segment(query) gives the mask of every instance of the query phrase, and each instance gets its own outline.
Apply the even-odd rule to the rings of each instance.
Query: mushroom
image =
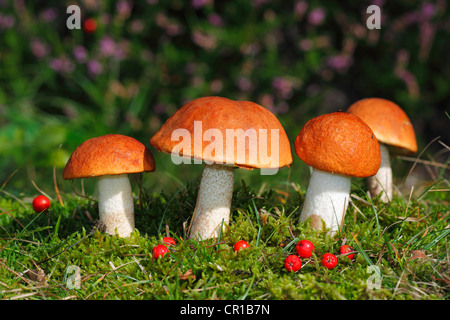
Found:
[[[128,237],[134,229],[135,225],[134,216],[134,206],[131,187],[128,175],[130,173],[146,172],[155,170],[155,162],[150,150],[134,138],[117,134],[110,134],[87,140],[77,147],[69,159],[63,171],[63,179],[72,179],[98,177],[98,204],[100,221],[106,228],[106,232],[112,235],[116,233],[121,237]]]
[[[204,167],[197,196],[196,204],[191,222],[189,237],[204,240],[218,237],[222,226],[226,227],[229,223],[234,180],[234,167],[250,169],[257,168],[264,169],[277,169],[292,164],[292,156],[289,141],[283,127],[278,120],[270,111],[255,103],[247,101],[236,101],[221,97],[201,97],[186,104],[170,117],[150,140],[150,144],[160,151],[172,154],[172,160],[176,159],[174,155],[183,159],[185,163],[191,163],[192,159],[198,164],[204,163]]]
[[[323,229],[322,220],[325,222],[325,226],[330,229],[330,234],[334,234],[339,229],[343,222],[348,203],[351,184],[351,177],[366,177],[377,173],[380,163],[380,151],[378,142],[369,126],[356,116],[342,112],[336,112],[316,117],[308,121],[297,136],[295,142],[295,150],[300,159],[313,169],[299,221],[305,221],[311,217],[311,227],[319,230]]]
[[[392,170],[390,162],[390,154],[413,153],[417,152],[417,143],[413,127],[406,113],[395,103],[385,99],[379,98],[367,98],[358,101],[351,105],[347,111],[349,113],[357,116],[367,123],[374,133],[380,143],[381,157],[381,163],[380,168],[376,175],[368,178],[368,183],[369,191],[372,197],[378,196],[381,193],[380,199],[384,202],[391,202],[393,194],[393,179]]]

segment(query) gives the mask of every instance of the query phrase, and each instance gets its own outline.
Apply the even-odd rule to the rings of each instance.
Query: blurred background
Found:
[[[119,133],[134,137],[149,147],[149,140],[167,118],[185,103],[198,97],[214,95],[256,102],[272,111],[284,126],[292,144],[303,125],[312,117],[348,108],[354,101],[368,97],[380,97],[392,100],[401,106],[412,120],[418,140],[420,159],[429,161],[432,165],[417,164],[411,174],[412,159],[392,159],[397,181],[404,183],[406,175],[411,183],[434,181],[442,177],[445,169],[432,163],[449,164],[450,126],[449,110],[450,102],[450,9],[447,0],[413,1],[359,1],[181,0],[103,1],[98,0],[48,1],[0,0],[0,181],[2,190],[15,195],[37,194],[37,188],[53,195],[55,178],[61,192],[69,193],[80,187],[62,179],[62,171],[69,156],[79,144],[90,138],[110,133]],[[173,165],[168,154],[162,154],[151,148],[157,164],[157,171],[141,175],[143,186],[148,192],[175,192],[187,182],[199,178],[202,169],[200,165]],[[237,170],[236,185],[242,180],[256,190],[276,189],[281,193],[290,191],[293,181],[306,188],[309,176],[308,168],[294,153],[294,163],[273,176],[261,176],[257,170]],[[365,12],[372,3],[381,7],[381,29],[368,29],[366,23],[371,14]],[[66,12],[68,6],[74,4],[81,8],[81,29],[69,29],[66,23],[71,14]],[[83,187],[90,188],[90,180]]]

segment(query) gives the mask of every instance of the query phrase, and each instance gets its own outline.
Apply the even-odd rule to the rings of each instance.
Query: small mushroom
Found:
[[[160,151],[186,158],[200,164],[204,163],[204,167],[190,229],[190,238],[202,239],[217,238],[221,230],[220,225],[227,226],[229,222],[234,180],[234,167],[246,168],[277,169],[292,164],[292,155],[288,138],[278,119],[269,111],[256,103],[245,101],[236,101],[220,97],[202,97],[187,103],[169,118],[155,135],[151,138],[150,143]],[[176,137],[181,133],[186,133],[181,144]],[[277,139],[273,140],[271,134],[274,129],[278,134]],[[265,140],[263,136],[264,131],[267,135]]]
[[[128,173],[155,171],[155,162],[150,150],[134,138],[117,134],[110,134],[87,140],[77,147],[69,159],[63,171],[63,179],[89,178],[98,177],[98,202],[100,221],[106,228],[106,232],[110,234],[117,234],[121,237],[128,237],[134,229],[135,225],[134,216],[134,205]]]
[[[390,159],[391,154],[403,154],[407,153],[411,154],[417,152],[417,144],[414,129],[406,113],[395,103],[385,99],[379,98],[367,98],[358,101],[351,105],[347,111],[349,113],[357,116],[367,123],[374,133],[380,143],[381,157],[381,163],[380,168],[376,175],[368,178],[368,183],[369,191],[372,197],[378,196],[382,192],[380,199],[385,202],[391,202],[393,194],[393,177]]]
[[[342,225],[348,203],[351,184],[351,177],[366,177],[377,173],[380,163],[380,151],[378,142],[369,126],[357,117],[343,112],[336,112],[316,117],[308,121],[297,136],[295,142],[295,150],[300,159],[313,168],[300,218],[300,222],[311,218],[311,226],[316,229],[322,230],[322,219],[325,223],[325,226],[330,229],[330,234],[334,234]]]

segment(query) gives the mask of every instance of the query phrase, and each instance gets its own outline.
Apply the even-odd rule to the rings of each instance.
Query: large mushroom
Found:
[[[334,234],[342,225],[349,199],[351,183],[351,177],[367,177],[377,173],[380,163],[380,151],[378,142],[370,128],[362,120],[355,116],[344,112],[336,112],[316,117],[308,121],[301,130],[295,141],[295,150],[300,159],[313,168],[300,218],[300,222],[311,218],[311,226],[316,229],[323,230],[322,219],[325,223],[325,226],[330,229],[330,234]]]
[[[234,180],[234,167],[246,168],[277,169],[292,164],[292,155],[288,138],[283,127],[278,120],[270,111],[255,103],[247,101],[236,101],[220,97],[202,97],[187,103],[169,118],[155,135],[151,138],[150,143],[160,151],[172,154],[173,161],[177,155],[191,163],[192,158],[196,164],[204,163],[204,167],[190,229],[190,238],[204,239],[217,238],[221,230],[220,226],[227,226],[229,222]]]
[[[89,178],[98,177],[98,204],[100,221],[106,228],[105,232],[112,235],[116,233],[121,237],[128,237],[135,228],[133,196],[128,174],[133,173],[155,171],[155,162],[150,150],[134,138],[117,134],[110,134],[87,140],[77,147],[69,159],[63,171],[63,179]]]
[[[390,154],[411,154],[417,152],[417,143],[413,127],[407,115],[398,105],[391,101],[380,98],[367,98],[358,101],[350,106],[347,112],[357,116],[367,123],[374,133],[380,144],[381,156],[381,163],[380,168],[376,175],[368,178],[368,183],[369,191],[372,197],[378,196],[381,193],[380,199],[385,202],[391,202],[393,194],[393,179],[392,170],[390,162]]]

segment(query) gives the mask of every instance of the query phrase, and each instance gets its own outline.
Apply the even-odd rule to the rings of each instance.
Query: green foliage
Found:
[[[120,133],[132,136],[146,144],[164,121],[187,101],[203,96],[214,95],[257,102],[277,114],[292,142],[304,123],[314,116],[348,108],[351,103],[363,97],[379,96],[396,101],[410,117],[415,127],[420,147],[439,135],[445,141],[448,136],[448,117],[443,116],[449,103],[450,84],[445,76],[450,73],[448,59],[442,59],[447,53],[448,28],[445,20],[450,9],[437,3],[418,3],[407,1],[386,2],[381,6],[382,22],[380,31],[366,28],[366,6],[359,2],[279,1],[102,1],[80,2],[82,22],[91,17],[98,22],[95,32],[67,28],[67,4],[61,1],[31,2],[22,3],[10,0],[1,2],[0,47],[0,155],[0,179],[2,183],[15,171],[15,178],[9,181],[9,189],[17,192],[34,190],[31,181],[39,181],[43,188],[49,188],[53,166],[61,170],[72,151],[84,140],[107,133]],[[162,171],[156,171],[153,178],[144,179],[144,187],[172,192],[178,188],[169,177],[191,182],[198,174],[198,170],[184,170],[183,166],[165,166],[166,158],[158,154],[156,160]],[[304,176],[302,165],[294,163],[292,177],[296,182]],[[437,146],[433,145],[424,155],[431,159]],[[262,183],[258,175],[252,175],[250,183]],[[397,169],[405,171],[405,165],[400,161]]]
[[[0,258],[1,298],[11,298],[27,293],[29,299],[150,299],[154,300],[217,299],[281,300],[304,299],[448,299],[448,288],[444,282],[448,265],[448,229],[447,225],[448,203],[433,204],[434,194],[428,194],[425,201],[405,204],[402,199],[396,199],[390,206],[375,200],[372,205],[356,200],[355,204],[361,212],[356,219],[348,211],[342,233],[331,238],[325,231],[312,230],[308,223],[298,223],[299,215],[297,193],[293,189],[282,204],[272,190],[256,197],[251,188],[243,184],[235,187],[230,227],[216,240],[199,241],[186,238],[186,230],[195,201],[198,183],[186,184],[182,191],[167,196],[158,194],[144,196],[136,206],[136,229],[129,238],[119,238],[94,230],[90,232],[94,224],[87,217],[97,218],[97,208],[91,200],[63,195],[64,206],[54,201],[49,211],[36,215],[28,203],[3,199],[0,204],[5,213],[1,215]],[[313,257],[303,260],[303,268],[296,273],[288,273],[283,267],[284,257],[295,252],[295,244],[306,237],[316,245]],[[177,242],[163,258],[155,261],[152,257],[152,248],[161,242],[164,235],[172,236]],[[381,287],[372,289],[368,288],[369,266],[377,266],[382,276]],[[335,253],[339,259],[338,266],[331,271],[320,265],[321,255],[327,252]],[[340,246],[344,240],[358,251],[354,261],[338,254]],[[79,288],[69,286],[74,274],[70,266],[79,268],[81,279]],[[251,246],[237,253],[233,251],[234,242],[244,238]],[[40,269],[43,275],[38,281],[24,271]],[[382,233],[378,235],[373,205],[377,208]],[[355,195],[363,199],[364,195],[358,191]]]

